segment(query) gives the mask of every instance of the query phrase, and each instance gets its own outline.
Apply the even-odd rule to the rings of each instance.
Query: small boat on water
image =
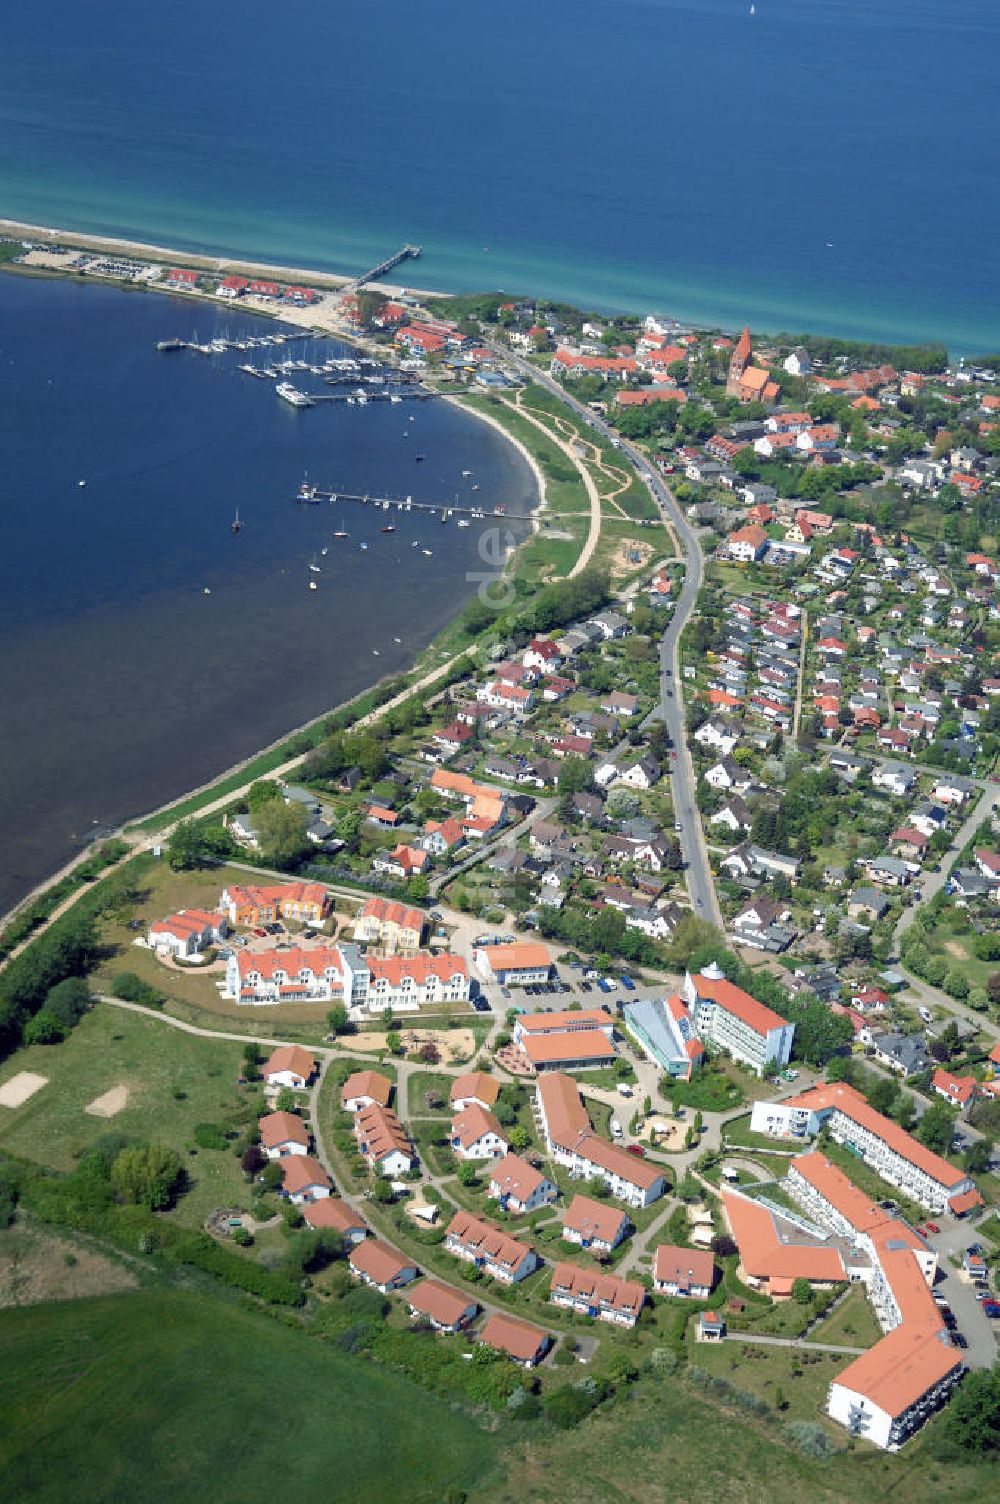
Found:
[[[432,550],[423,547],[422,552],[425,556],[430,557],[432,556]]]
[[[84,479],[80,479],[78,482],[78,488],[85,488],[88,482]]]
[[[337,531],[332,534],[334,539],[346,539],[350,536],[349,532],[343,531]]]
[[[473,485],[471,489],[474,491],[478,491],[479,487],[478,483],[473,484]]]
[[[414,548],[418,548],[420,545],[419,540],[414,540],[411,546]]]
[[[461,473],[463,478],[466,478],[471,476],[473,472],[469,469],[463,469]]]
[[[423,462],[426,457],[422,454],[418,453],[415,457],[415,462]]]
[[[212,593],[210,587],[204,587],[203,591],[203,595],[208,596]]]
[[[316,591],[318,588],[317,582],[314,580],[310,580],[308,583],[308,587],[310,591]]]
[[[325,557],[329,552],[328,546],[324,546],[321,550],[321,556]]]
[[[231,523],[231,531],[234,535],[239,533],[242,529],[244,524],[241,518],[237,506],[233,520]]]
[[[311,572],[316,573],[322,572],[320,564],[319,564],[315,553],[312,560],[310,563],[309,568]]]
[[[393,638],[394,643],[399,644],[403,641],[400,637],[397,636]]]
[[[389,534],[394,533],[396,529],[395,525],[391,525],[384,526],[379,530],[384,534]]]
[[[372,652],[373,656],[380,656],[380,653],[378,649],[372,649]]]
[[[363,551],[367,551],[369,547],[368,543],[363,540],[360,544],[360,549]]]
[[[169,338],[156,342],[156,350],[162,352],[173,352],[186,347],[186,342],[178,338]]]
[[[466,528],[470,526],[470,520],[462,518],[458,520],[457,525],[460,528]]]

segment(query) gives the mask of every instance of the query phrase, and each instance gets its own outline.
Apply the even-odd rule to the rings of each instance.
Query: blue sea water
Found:
[[[157,338],[221,333],[268,332],[270,322],[166,296],[0,274],[0,829],[0,911],[79,848],[97,827],[109,827],[186,791],[381,677],[409,666],[420,647],[453,616],[490,566],[478,553],[484,525],[461,530],[434,515],[379,511],[354,503],[299,506],[294,498],[305,471],[324,488],[528,512],[536,494],[529,467],[499,433],[445,402],[323,406],[299,412],[278,400],[273,385],[238,372],[239,363],[265,354],[157,353]],[[296,383],[322,392],[318,378],[297,375]],[[230,528],[237,506],[245,526],[235,537]],[[516,539],[528,524],[502,523]]]
[[[0,214],[347,272],[372,264],[406,239],[424,244],[425,261],[408,275],[425,286],[533,291],[607,309],[656,308],[706,322],[906,340],[939,338],[960,352],[1000,347],[994,248],[1000,236],[1000,134],[997,130],[1000,6],[989,0],[772,0],[724,0],[509,0],[502,6],[438,0],[302,0],[290,11],[251,0],[175,0],[171,6],[56,0],[8,9],[0,58]]]

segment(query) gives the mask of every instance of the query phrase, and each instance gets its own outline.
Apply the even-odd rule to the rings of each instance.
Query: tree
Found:
[[[23,1040],[26,1045],[43,1045],[61,1042],[65,1037],[67,1031],[65,1025],[47,1008],[43,1008],[26,1023],[23,1033]]]
[[[392,1203],[393,1197],[392,1187],[388,1179],[382,1175],[376,1175],[372,1190],[374,1200],[380,1204]]]
[[[517,1125],[510,1130],[509,1139],[511,1149],[518,1153],[522,1153],[530,1146],[530,1137],[526,1129],[522,1125]]]
[[[256,814],[267,804],[282,797],[280,787],[272,780],[260,780],[252,784],[247,794],[247,804],[250,814]]]
[[[936,1153],[943,1154],[949,1149],[952,1139],[955,1114],[942,1099],[933,1101],[921,1118],[916,1130],[916,1136],[927,1147]]]
[[[957,967],[953,967],[946,973],[942,984],[944,989],[949,995],[958,999],[963,999],[967,996],[970,989],[970,985],[964,972]]]
[[[791,1294],[794,1300],[801,1305],[805,1305],[810,1302],[812,1293],[810,1284],[808,1280],[800,1277],[793,1281]]]
[[[1000,1365],[995,1365],[992,1370],[967,1373],[949,1405],[941,1426],[941,1450],[977,1455],[1000,1451]]]
[[[156,1144],[122,1149],[111,1165],[111,1182],[120,1198],[127,1203],[145,1206],[150,1210],[161,1210],[170,1205],[181,1177],[181,1161],[174,1150]]]
[[[289,866],[298,862],[310,846],[306,834],[307,816],[304,807],[295,803],[289,804],[280,799],[264,803],[255,817],[255,827],[257,831],[262,857],[278,866]]]
[[[888,1116],[899,1093],[899,1084],[894,1078],[878,1078],[866,1096],[870,1106],[880,1113]]]
[[[984,1139],[979,1139],[970,1143],[963,1154],[963,1166],[969,1174],[979,1174],[986,1173],[990,1167],[992,1154],[990,1142]]]
[[[460,1165],[457,1171],[459,1183],[466,1188],[470,1188],[478,1184],[478,1176],[476,1166],[471,1161],[465,1160]]]
[[[275,1110],[280,1112],[289,1113],[294,1111],[296,1104],[296,1097],[294,1091],[288,1086],[280,1088],[275,1101]]]
[[[386,1035],[386,1048],[393,1054],[397,1054],[401,1052],[402,1048],[402,1037],[399,1031],[395,1030],[389,1030]]]
[[[72,1027],[83,1013],[90,1007],[91,1001],[90,987],[84,979],[77,977],[68,977],[49,990],[45,998],[44,1007],[46,1011],[60,1021],[67,1029]]]
[[[407,885],[407,893],[409,898],[414,901],[421,901],[427,898],[429,893],[429,880],[424,874],[417,874],[409,878]]]
[[[327,1023],[329,1032],[333,1034],[341,1034],[347,1031],[349,1022],[347,1008],[342,1004],[336,1004],[327,1011]]]
[[[241,1158],[241,1168],[246,1175],[252,1177],[258,1174],[267,1162],[266,1156],[259,1144],[254,1143],[248,1146]]]

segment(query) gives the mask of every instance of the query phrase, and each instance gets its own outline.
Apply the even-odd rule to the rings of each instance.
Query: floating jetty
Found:
[[[400,497],[386,497],[329,490],[304,480],[294,498],[297,504],[316,505],[323,503],[351,502],[383,511],[414,512],[439,515],[443,523],[454,517],[485,521],[495,518],[526,521],[532,520],[533,513],[520,514],[509,512],[502,503],[488,510],[480,506],[464,506],[451,502],[414,500],[412,496]]]

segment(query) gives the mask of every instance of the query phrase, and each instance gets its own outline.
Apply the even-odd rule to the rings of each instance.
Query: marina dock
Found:
[[[294,498],[297,504],[314,505],[325,503],[351,502],[385,512],[420,512],[426,514],[437,514],[443,522],[452,518],[484,521],[494,518],[501,518],[505,520],[532,521],[533,513],[518,514],[510,512],[502,505],[490,508],[439,501],[435,502],[414,500],[412,496],[398,497],[385,497],[329,490],[304,480]]]
[[[345,284],[341,290],[341,296],[347,296],[356,292],[368,283],[376,280],[386,274],[406,259],[417,259],[422,255],[421,246],[406,244],[392,255],[360,276]]]

